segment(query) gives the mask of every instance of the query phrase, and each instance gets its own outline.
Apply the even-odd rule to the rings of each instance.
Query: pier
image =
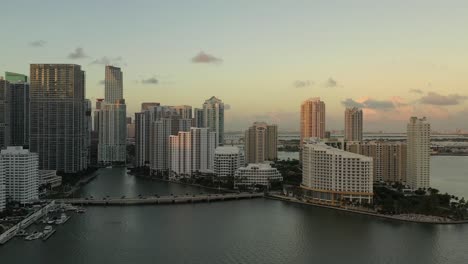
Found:
[[[87,205],[91,206],[96,205],[94,206],[118,205],[122,206],[139,205],[146,205],[151,204],[155,205],[162,204],[175,204],[194,203],[209,202],[222,201],[259,198],[264,197],[264,193],[236,193],[234,194],[230,193],[228,194],[211,194],[197,195],[161,196],[159,197],[155,196],[131,198],[109,198],[95,199],[81,198],[59,199],[54,199],[57,204],[63,203],[86,206]]]

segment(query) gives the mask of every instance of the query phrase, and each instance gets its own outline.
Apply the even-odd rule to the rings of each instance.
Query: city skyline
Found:
[[[198,105],[211,95],[220,98],[226,103],[226,131],[242,131],[256,120],[278,124],[280,131],[299,131],[299,103],[310,97],[321,97],[327,104],[327,130],[343,130],[342,113],[345,107],[357,106],[363,109],[365,118],[364,131],[405,132],[404,122],[411,116],[428,116],[435,130],[468,129],[465,117],[468,112],[467,94],[468,78],[464,76],[465,63],[461,58],[468,56],[466,49],[468,38],[463,34],[468,20],[463,14],[468,4],[454,1],[449,4],[426,0],[423,13],[418,3],[397,2],[376,4],[370,1],[363,1],[358,4],[336,4],[324,2],[267,3],[260,1],[249,4],[249,11],[234,3],[205,2],[180,4],[143,1],[138,6],[127,3],[112,3],[114,10],[113,16],[119,16],[120,20],[111,20],[105,13],[107,2],[93,3],[94,9],[89,9],[89,1],[74,4],[72,13],[66,4],[54,0],[45,4],[30,2],[26,11],[18,3],[8,2],[3,5],[5,21],[21,12],[25,21],[13,29],[25,32],[14,38],[6,38],[2,43],[4,54],[0,63],[0,72],[10,71],[27,74],[30,63],[72,63],[82,65],[87,74],[87,96],[91,101],[104,96],[103,65],[108,64],[118,66],[126,73],[124,97],[128,106],[128,117],[139,111],[140,103],[148,100],[161,102],[166,105]],[[49,29],[35,32],[28,26],[40,17],[42,23],[49,24]],[[87,19],[81,23],[71,22],[82,19],[82,13],[87,13]],[[71,26],[77,29],[73,32],[65,30]],[[265,91],[269,92],[266,100],[257,100],[265,97]],[[431,32],[424,32],[424,28],[431,28]],[[167,16],[175,12],[180,16]],[[255,45],[248,41],[255,38]],[[44,10],[37,13],[28,10]],[[136,15],[139,20],[129,19]],[[120,34],[97,34],[105,32]]]

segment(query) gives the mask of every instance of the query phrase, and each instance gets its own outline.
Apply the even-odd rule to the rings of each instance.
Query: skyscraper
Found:
[[[363,114],[362,110],[355,107],[353,108],[347,108],[345,111],[345,140],[348,141],[362,141],[363,137]]]
[[[407,126],[407,182],[412,189],[426,189],[430,187],[430,154],[431,128],[425,117],[420,119],[416,117],[411,117]]]
[[[217,141],[217,145],[224,145],[224,103],[219,99],[214,96],[204,102],[203,107],[203,127],[209,128],[211,132],[216,132],[218,138]]]
[[[126,159],[126,141],[127,137],[126,114],[126,106],[125,101],[123,98],[123,75],[121,69],[113,66],[107,65],[105,69],[105,95],[104,102],[101,106],[101,110],[98,111],[99,115],[99,135],[98,158],[98,162],[102,164],[118,164],[125,163]]]
[[[5,168],[3,162],[3,161],[0,157],[0,212],[1,212],[5,209],[6,205],[6,194],[5,177]]]
[[[135,113],[135,149],[136,153],[135,158],[135,166],[138,167],[149,165],[150,161],[150,152],[151,144],[150,146],[151,124],[154,118],[152,118],[154,110],[153,109],[160,106],[160,104],[156,102],[146,102],[141,104],[141,112]]]
[[[277,138],[278,138],[276,125],[269,125],[263,122],[255,122],[249,129],[245,131],[244,141],[245,143],[245,157],[247,163],[261,163],[267,160],[271,161],[277,159]]]
[[[204,113],[203,109],[197,108],[194,109],[193,118],[193,126],[196,127],[204,127],[204,121],[203,117]]]
[[[318,98],[312,98],[305,101],[301,104],[301,118],[300,122],[301,128],[301,132],[300,145],[302,146],[304,139],[311,138],[311,137],[325,139],[325,103]]]
[[[82,160],[87,158],[82,155],[86,152],[84,144],[86,134],[84,125],[85,113],[84,109],[85,101],[85,75],[80,66],[73,64],[31,64],[30,71],[30,146],[31,152],[39,153],[39,169],[48,170],[55,170],[67,173],[76,173],[85,169],[88,165]]]
[[[0,76],[0,149],[5,148],[10,145],[10,102],[9,95],[10,95],[9,91],[10,83],[2,78]]]
[[[172,106],[172,108],[176,110],[176,111],[182,119],[191,119],[193,118],[192,113],[192,107],[187,105],[181,105],[179,106]]]

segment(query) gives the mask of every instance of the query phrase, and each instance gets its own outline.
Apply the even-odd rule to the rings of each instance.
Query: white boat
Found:
[[[50,225],[55,223],[55,220],[49,220],[46,222],[49,226]]]
[[[85,213],[86,211],[86,209],[82,208],[77,208],[76,211],[78,213]]]
[[[44,228],[42,240],[44,241],[46,240],[56,232],[56,230],[52,228],[53,227],[49,225]]]
[[[56,220],[55,223],[57,225],[63,224],[69,220],[70,216],[68,216],[64,213],[62,213],[59,219]]]
[[[16,235],[16,236],[21,237],[25,237],[29,235],[25,230],[21,230],[17,232]]]
[[[41,232],[35,231],[35,232],[26,237],[25,236],[25,240],[30,241],[38,239],[42,237],[43,235],[43,233]]]

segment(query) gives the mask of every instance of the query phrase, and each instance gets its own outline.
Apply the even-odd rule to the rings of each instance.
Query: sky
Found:
[[[280,131],[299,131],[299,111],[301,102],[312,97],[321,97],[326,105],[328,130],[343,130],[345,107],[357,106],[364,109],[364,131],[404,132],[408,118],[414,115],[427,117],[435,130],[446,131],[468,128],[468,1],[412,0],[377,1],[373,0],[284,1],[266,0],[211,1],[99,0],[66,1],[50,0],[32,1],[16,0],[1,3],[0,76],[6,71],[10,71],[29,74],[29,63],[72,63],[81,65],[86,72],[87,97],[93,101],[104,96],[104,66],[110,64],[121,67],[124,74],[124,93],[129,117],[140,109],[141,102],[159,102],[164,105],[189,105],[199,108],[210,96],[218,96],[227,106],[225,126],[227,131],[245,130],[254,120],[278,124]]]

